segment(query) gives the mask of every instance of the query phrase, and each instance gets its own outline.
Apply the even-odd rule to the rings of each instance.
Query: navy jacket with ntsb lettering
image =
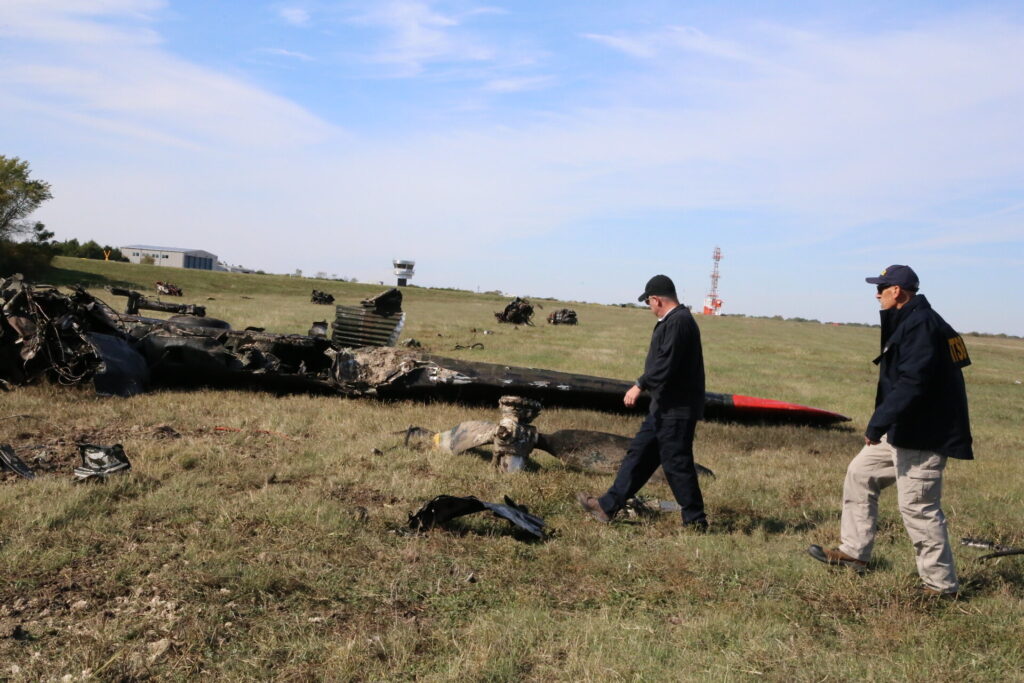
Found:
[[[874,361],[880,368],[875,410],[867,426],[866,437],[877,442],[884,434],[892,446],[932,451],[952,458],[973,459],[967,399],[962,369],[971,363],[962,338],[933,310],[924,295],[916,295],[900,309],[892,308],[882,311],[882,354]]]
[[[705,376],[699,328],[689,310],[681,304],[670,311],[655,325],[645,363],[644,372],[636,382],[639,387],[648,392],[651,398],[650,413],[661,417],[698,420],[703,418],[705,398]]]

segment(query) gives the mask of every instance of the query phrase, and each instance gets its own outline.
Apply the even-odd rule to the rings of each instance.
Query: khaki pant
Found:
[[[941,507],[942,477],[947,458],[934,452],[890,446],[884,436],[880,444],[865,446],[849,464],[844,485],[840,551],[865,562],[870,560],[877,528],[878,498],[882,489],[896,484],[899,508],[907,531],[915,548],[918,573],[926,586],[942,592],[958,591],[958,582],[944,516]]]

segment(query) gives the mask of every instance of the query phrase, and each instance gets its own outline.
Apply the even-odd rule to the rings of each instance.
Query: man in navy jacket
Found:
[[[932,309],[925,296],[917,294],[920,280],[909,266],[894,265],[866,281],[877,286],[876,296],[881,306],[881,354],[874,362],[880,366],[875,409],[865,432],[865,446],[849,465],[844,486],[840,546],[834,550],[811,545],[809,552],[814,558],[827,563],[865,569],[871,556],[877,524],[877,507],[880,490],[896,483],[900,512],[915,549],[918,571],[927,594],[956,595],[959,586],[941,504],[942,478],[947,458],[973,459],[973,453],[965,386],[961,369],[971,363],[962,338]]]
[[[708,527],[693,457],[693,444],[696,422],[703,417],[705,394],[705,378],[699,329],[688,309],[680,305],[672,279],[658,274],[649,280],[638,300],[647,303],[658,322],[654,329],[643,373],[624,396],[624,405],[633,407],[644,390],[651,396],[649,414],[631,444],[610,489],[600,499],[579,492],[578,499],[582,507],[598,521],[607,522],[638,492],[660,465],[675,497],[681,507],[684,526],[703,531]]]

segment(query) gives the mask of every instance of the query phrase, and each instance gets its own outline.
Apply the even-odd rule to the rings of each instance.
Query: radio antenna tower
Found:
[[[722,257],[720,248],[716,246],[713,253],[713,269],[711,275],[711,286],[704,302],[703,315],[721,315],[722,300],[719,296],[718,292],[719,270],[719,263]]]

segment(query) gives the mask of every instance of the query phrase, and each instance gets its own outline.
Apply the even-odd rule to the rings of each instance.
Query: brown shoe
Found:
[[[826,564],[837,566],[844,566],[853,569],[859,573],[867,570],[867,562],[852,557],[844,553],[837,549],[825,549],[818,545],[811,545],[808,549],[808,554],[815,559]]]
[[[609,523],[612,517],[606,513],[601,507],[597,498],[590,496],[583,492],[577,492],[577,499],[582,508],[592,516],[596,520],[602,523]]]
[[[926,586],[922,586],[921,591],[926,598],[931,598],[951,600],[957,600],[959,597],[959,591],[943,591]]]

